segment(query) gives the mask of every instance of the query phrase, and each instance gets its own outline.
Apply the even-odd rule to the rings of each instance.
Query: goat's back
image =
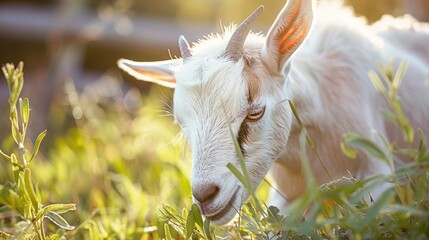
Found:
[[[383,40],[391,44],[393,48],[401,49],[405,51],[413,57],[416,57],[426,65],[427,69],[429,65],[429,24],[419,22],[412,17],[408,15],[402,17],[396,18],[386,15],[379,21],[374,24],[372,28]]]

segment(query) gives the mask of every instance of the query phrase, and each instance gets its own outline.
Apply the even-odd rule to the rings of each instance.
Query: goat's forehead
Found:
[[[188,116],[211,114],[223,114],[229,117],[234,117],[246,106],[248,95],[248,91],[246,81],[243,75],[243,68],[244,64],[241,62],[235,62],[219,59],[207,59],[200,61],[196,59],[183,67],[176,75],[177,81],[174,97],[174,110],[176,115],[179,114],[184,118]]]
[[[259,52],[264,42],[264,38],[260,34],[250,33],[244,46],[246,59],[241,59],[235,63],[227,59],[224,55],[224,51],[228,42],[233,29],[228,30],[222,35],[218,35],[210,37],[206,41],[201,41],[193,47],[193,57],[186,62],[176,73],[176,87],[174,97],[174,109],[175,115],[179,114],[185,117],[189,116],[193,117],[205,113],[210,112],[210,114],[228,114],[232,119],[242,112],[247,106],[249,99],[253,99],[258,97],[260,89],[259,77],[250,70],[249,64],[244,62],[252,58],[252,63],[256,63],[259,58]]]

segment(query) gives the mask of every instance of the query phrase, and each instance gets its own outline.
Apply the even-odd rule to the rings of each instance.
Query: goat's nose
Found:
[[[202,204],[207,202],[215,198],[219,191],[219,187],[217,185],[213,184],[210,184],[203,187],[197,188],[193,190],[193,196]]]

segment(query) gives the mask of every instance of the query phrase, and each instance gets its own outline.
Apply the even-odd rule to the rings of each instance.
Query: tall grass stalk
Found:
[[[40,191],[37,184],[34,184],[31,173],[30,164],[37,154],[41,143],[47,131],[40,133],[36,140],[31,155],[29,150],[25,148],[26,136],[30,115],[29,99],[19,97],[24,83],[23,64],[22,62],[16,67],[12,64],[6,64],[2,69],[7,82],[10,94],[9,101],[11,132],[12,136],[17,148],[17,153],[13,153],[7,154],[0,150],[0,154],[2,158],[9,162],[14,176],[13,180],[0,185],[0,212],[8,212],[13,213],[11,219],[16,214],[18,221],[15,225],[7,228],[12,231],[0,230],[0,238],[33,239],[61,239],[62,231],[54,233],[47,233],[45,227],[44,219],[48,219],[58,227],[65,230],[72,230],[74,229],[60,214],[76,209],[75,204],[57,204],[43,205],[41,200]]]

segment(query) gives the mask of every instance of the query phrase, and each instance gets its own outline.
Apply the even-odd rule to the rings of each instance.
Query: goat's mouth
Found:
[[[232,220],[232,219],[238,212],[240,207],[241,207],[241,203],[236,201],[239,199],[237,198],[240,188],[241,187],[237,188],[232,196],[226,205],[221,209],[213,213],[207,214],[206,217],[207,218],[215,225],[222,225],[227,223]]]

